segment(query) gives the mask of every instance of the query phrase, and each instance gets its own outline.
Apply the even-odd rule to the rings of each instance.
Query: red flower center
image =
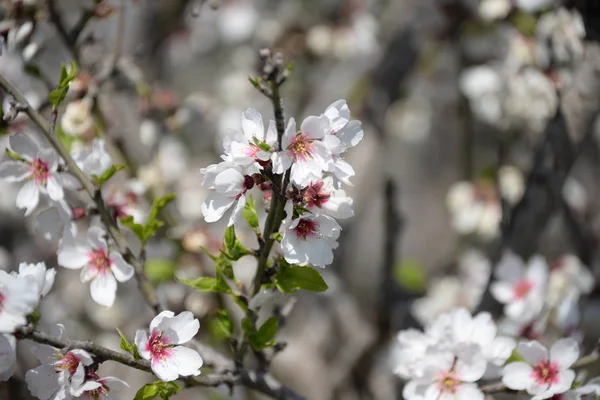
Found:
[[[329,199],[331,195],[324,190],[324,181],[319,181],[309,185],[304,194],[303,199],[307,207],[316,207],[321,208]]]
[[[3,308],[3,305],[6,298],[6,297],[1,291],[0,294],[0,312]]]
[[[550,385],[558,383],[559,377],[559,371],[557,363],[549,360],[540,360],[533,368],[532,377],[537,383],[541,385],[543,384]]]
[[[312,144],[314,140],[307,135],[303,133],[298,133],[292,140],[287,149],[292,152],[292,157],[295,162],[299,160],[304,160],[308,159],[313,158],[313,148]]]
[[[96,249],[92,250],[89,254],[89,263],[93,269],[99,273],[106,273],[110,271],[111,261],[108,257],[104,249],[100,248],[101,249]]]
[[[297,225],[294,229],[298,238],[301,238],[305,240],[310,237],[313,237],[317,235],[319,225],[317,221],[305,219],[300,219]]]
[[[68,371],[71,376],[75,373],[80,362],[80,360],[71,352],[67,352],[64,356],[55,363],[55,369],[60,372],[65,370]]]
[[[31,176],[34,181],[39,185],[45,185],[50,175],[49,170],[48,163],[45,162],[38,158],[35,158],[30,164],[31,172]]]
[[[523,280],[520,280],[515,284],[513,289],[514,297],[518,299],[522,299],[527,296],[533,287],[534,286],[532,282],[526,279],[521,279]]]
[[[163,331],[153,330],[149,339],[147,347],[147,351],[151,352],[153,359],[164,359],[168,358],[171,354],[171,345],[166,338],[163,337]]]

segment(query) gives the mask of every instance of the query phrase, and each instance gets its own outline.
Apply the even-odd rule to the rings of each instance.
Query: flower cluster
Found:
[[[341,229],[336,219],[351,217],[353,201],[342,188],[342,184],[351,185],[350,178],[355,175],[353,168],[343,157],[345,152],[359,143],[363,136],[361,122],[351,119],[349,108],[344,100],[338,100],[329,106],[322,115],[305,117],[298,129],[295,121],[292,117],[280,133],[274,121],[270,121],[266,130],[261,116],[256,110],[248,109],[242,114],[241,131],[230,129],[223,142],[224,152],[221,163],[212,165],[202,170],[204,176],[203,185],[211,191],[201,210],[207,222],[219,221],[228,210],[232,209],[227,226],[233,225],[239,218],[246,204],[246,197],[256,185],[269,194],[264,197],[271,199],[274,191],[278,191],[275,196],[284,196],[286,217],[281,228],[281,249],[287,262],[297,264],[309,264],[323,267],[331,263]],[[276,178],[285,176],[283,180]]]

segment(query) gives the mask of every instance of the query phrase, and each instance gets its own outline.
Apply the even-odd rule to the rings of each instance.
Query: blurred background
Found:
[[[394,334],[400,329],[420,326],[455,306],[498,308],[484,293],[491,269],[507,246],[526,257],[538,252],[557,264],[571,253],[594,272],[598,257],[600,161],[597,134],[593,124],[600,98],[600,53],[594,40],[594,10],[587,3],[565,4],[550,0],[144,0],[104,1],[102,10],[91,0],[55,0],[49,10],[45,2],[0,0],[0,34],[6,39],[0,59],[0,71],[26,93],[30,102],[47,112],[46,95],[58,80],[61,62],[77,59],[81,72],[67,101],[81,102],[78,90],[93,98],[93,104],[59,113],[59,125],[74,147],[87,140],[86,135],[74,134],[90,117],[111,143],[116,159],[126,160],[133,174],[121,172],[105,195],[126,199],[127,213],[143,219],[150,198],[174,191],[178,200],[169,210],[168,228],[149,246],[147,270],[166,306],[175,312],[188,309],[201,319],[201,340],[227,351],[213,318],[221,300],[174,283],[173,276],[189,279],[211,273],[213,266],[198,248],[219,249],[224,224],[205,225],[200,208],[206,194],[199,169],[218,161],[226,128],[239,128],[241,112],[250,106],[260,111],[265,120],[273,118],[270,102],[248,82],[248,77],[259,73],[258,49],[268,47],[280,52],[295,67],[281,90],[286,118],[318,115],[336,99],[346,99],[354,117],[363,122],[364,140],[346,157],[357,172],[347,193],[354,198],[355,217],[342,221],[343,231],[333,264],[321,272],[331,289],[321,294],[301,293],[278,338],[288,345],[273,361],[272,374],[308,399],[401,399],[401,381],[394,376]],[[18,186],[0,182],[0,267],[11,271],[21,262],[42,260],[59,269],[57,284],[42,304],[43,324],[63,322],[72,338],[93,338],[107,347],[118,349],[117,327],[130,336],[152,318],[133,281],[120,286],[116,304],[108,310],[94,303],[77,273],[56,266],[56,242],[46,240],[14,205]],[[36,364],[29,349],[20,348],[19,368],[14,380],[0,384],[2,398],[26,399],[29,394],[22,380],[24,372]],[[227,388],[185,390],[172,399],[253,399],[261,396],[238,386],[230,393]],[[132,385],[122,399],[132,398],[137,388],[151,379],[150,375],[111,363],[101,367]],[[593,293],[583,310],[582,329],[593,337],[600,333]],[[235,273],[244,283],[252,280],[256,262],[248,256],[235,265]],[[55,26],[57,17],[68,30],[83,28],[66,38]],[[237,231],[249,248],[256,245],[251,231]],[[25,129],[24,122],[0,127],[4,134]],[[15,15],[18,6],[35,12]],[[272,308],[262,309],[267,318]]]

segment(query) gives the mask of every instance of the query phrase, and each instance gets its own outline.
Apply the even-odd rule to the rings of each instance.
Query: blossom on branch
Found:
[[[70,237],[65,237],[61,243],[58,252],[58,263],[65,268],[74,269],[83,268],[81,274],[81,281],[85,283],[91,281],[90,292],[93,300],[99,304],[108,307],[112,306],[116,297],[117,282],[125,282],[132,278],[134,273],[133,267],[125,261],[119,252],[109,250],[108,244],[105,238],[106,232],[98,227],[92,227],[88,230],[86,242]]]
[[[142,358],[150,361],[152,370],[158,378],[164,381],[174,381],[180,376],[199,376],[203,361],[198,352],[187,347],[180,345],[190,341],[197,334],[200,325],[198,319],[193,318],[193,313],[186,311],[176,315],[170,311],[163,311],[150,322],[150,333],[140,330],[136,331],[135,342],[139,353]]]
[[[37,285],[32,283],[29,278],[9,274],[4,271],[0,270],[0,333],[12,333],[18,327],[26,324],[28,315],[35,309],[40,299],[39,292]]]

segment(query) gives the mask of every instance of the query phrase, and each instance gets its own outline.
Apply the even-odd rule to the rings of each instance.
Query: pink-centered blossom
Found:
[[[85,367],[90,366],[93,362],[92,356],[86,351],[79,349],[75,349],[64,352],[62,350],[46,345],[33,345],[32,351],[36,358],[40,361],[41,365],[28,371],[25,375],[25,380],[32,395],[42,400],[57,399],[70,399],[73,395],[73,389],[80,387],[84,382],[86,373]],[[51,328],[50,334],[60,340],[68,340],[64,326],[59,324]]]
[[[257,163],[260,168],[270,160],[272,152],[277,146],[277,133],[274,121],[270,121],[267,131],[265,132],[262,116],[255,109],[249,108],[242,113],[241,124],[241,132],[234,129],[229,129],[223,142],[225,153],[221,158],[225,161],[244,167]]]
[[[575,372],[570,368],[579,356],[579,350],[577,342],[569,337],[555,342],[549,351],[543,345],[536,341],[522,342],[516,348],[525,361],[513,362],[508,364],[504,367],[502,380],[506,387],[515,390],[526,390],[528,394],[533,395],[532,400],[548,399],[555,395],[563,393],[569,390],[575,378]]]
[[[200,325],[198,320],[194,318],[191,312],[183,312],[177,315],[170,311],[163,311],[154,318],[150,325],[150,332],[140,330],[136,331],[135,342],[140,356],[144,359],[150,361],[152,370],[158,378],[164,381],[174,381],[180,376],[199,376],[203,360],[195,350],[180,345],[190,341],[197,334]]]
[[[278,174],[282,174],[291,168],[291,173],[290,177],[292,182],[300,186],[304,186],[312,180],[321,179],[328,160],[331,156],[329,152],[321,140],[325,135],[328,129],[329,123],[328,119],[324,116],[310,116],[303,120],[299,131],[296,130],[296,124],[294,118],[290,119],[284,133],[281,144],[282,151],[274,153],[272,158],[273,166],[273,171]]]
[[[110,250],[105,238],[106,232],[98,227],[91,227],[88,231],[86,242],[68,236],[62,241],[58,251],[58,263],[65,268],[76,269],[82,268],[81,277],[82,283],[91,281],[90,290],[92,299],[99,304],[109,307],[113,305],[116,296],[117,282],[125,282],[132,278],[134,271],[132,266],[125,261],[119,252]]]
[[[528,322],[538,314],[543,306],[548,277],[548,266],[545,260],[539,256],[535,256],[531,258],[526,266],[518,256],[511,252],[506,252],[503,256],[494,273],[496,281],[492,283],[490,289],[493,296],[501,303],[505,304],[504,311],[508,317],[518,322]]]
[[[41,193],[47,195],[54,201],[61,200],[64,196],[62,180],[57,171],[60,160],[54,150],[41,148],[23,132],[10,136],[9,143],[11,150],[19,155],[24,161],[8,160],[0,163],[0,178],[12,182],[26,181],[17,194],[16,203],[17,207],[26,210],[24,215],[29,215],[37,207]]]
[[[82,385],[71,389],[71,392],[76,398],[84,400],[119,400],[114,394],[113,391],[118,391],[123,390],[129,386],[128,384],[120,379],[111,376],[99,377],[94,371],[90,371],[87,375],[85,380]]]
[[[308,263],[315,266],[324,267],[333,262],[333,249],[337,248],[338,244],[337,240],[341,232],[341,228],[337,222],[330,216],[305,213],[294,219],[291,218],[291,207],[288,212],[289,218],[285,223],[282,229],[283,235],[281,245],[285,259],[288,263],[301,264]]]
[[[353,199],[347,196],[344,190],[339,189],[335,189],[332,177],[327,177],[322,180],[311,181],[304,190],[302,198],[302,205],[312,212],[318,214],[323,214],[340,219],[348,218],[353,216],[354,212],[352,208],[353,204]]]

